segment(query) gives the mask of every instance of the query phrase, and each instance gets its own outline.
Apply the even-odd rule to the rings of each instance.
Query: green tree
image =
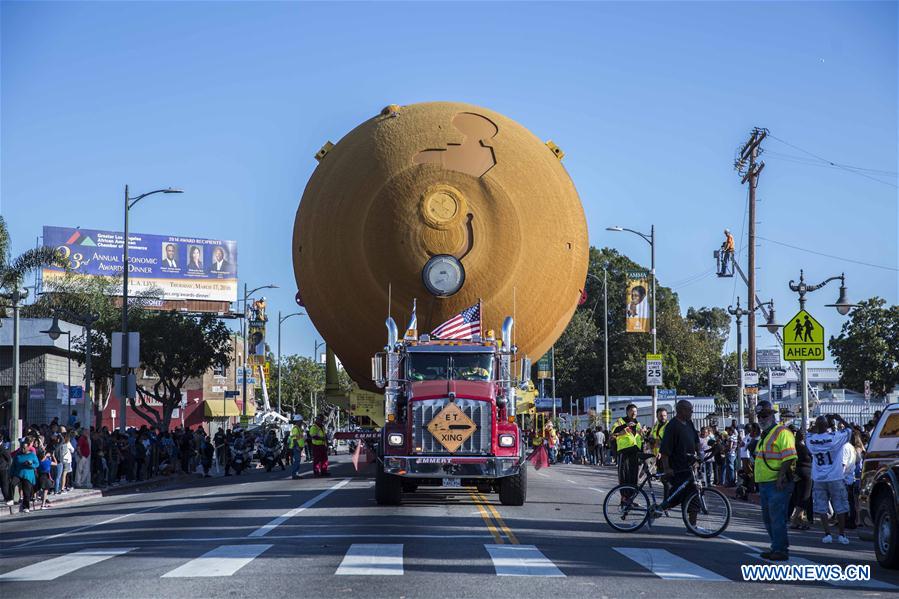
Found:
[[[67,268],[68,264],[63,255],[55,249],[41,247],[27,250],[14,258],[10,255],[11,238],[4,218],[0,216],[0,291],[9,292],[20,289],[27,275],[46,266],[57,266],[61,268]],[[6,316],[7,305],[0,305],[0,316]]]
[[[862,391],[866,380],[870,381],[872,393],[882,398],[899,383],[899,306],[895,305],[887,307],[885,299],[874,297],[860,302],[858,307],[852,310],[849,320],[844,322],[839,336],[829,338],[829,348],[841,372],[841,384],[848,388]]]
[[[625,333],[625,315],[623,307],[629,270],[649,270],[614,250],[590,248],[588,272],[596,277],[588,277],[586,284],[587,301],[578,308],[556,346],[557,395],[578,397],[603,393],[603,318],[608,319],[609,344],[609,385],[611,394],[622,395],[649,394],[645,382],[645,355],[653,350],[651,334]],[[684,394],[713,396],[721,392],[721,354],[730,325],[730,316],[721,308],[690,308],[686,316],[682,316],[677,294],[669,288],[657,284],[657,349],[663,356],[665,386]],[[603,315],[602,294],[603,266],[608,272],[609,312]]]
[[[213,314],[189,316],[174,312],[135,311],[134,322],[129,324],[129,329],[141,333],[141,363],[159,377],[152,386],[139,385],[136,398],[129,399],[132,409],[149,423],[157,426],[162,430],[168,430],[173,409],[177,407],[182,397],[182,390],[189,379],[201,377],[215,365],[229,366],[232,357],[231,335],[226,325]],[[162,404],[158,409],[148,403],[150,398]]]

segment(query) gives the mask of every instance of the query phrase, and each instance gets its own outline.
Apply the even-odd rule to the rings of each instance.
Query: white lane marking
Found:
[[[548,477],[548,475],[535,470],[534,473],[540,476],[547,477]]]
[[[602,489],[594,487],[588,487],[589,490],[595,491],[600,493],[604,493],[604,491]]]
[[[353,544],[349,547],[335,575],[403,575],[403,544]]]
[[[885,590],[898,588],[894,585],[873,579],[866,581],[838,581],[826,580],[827,583],[833,586],[844,587],[864,587],[874,589],[881,589]],[[746,554],[749,556],[771,564],[786,563],[790,565],[813,566],[818,566],[820,565],[805,558],[791,556],[787,562],[774,562],[763,558],[757,554]]]
[[[720,537],[743,547],[757,553],[761,552],[762,550],[754,546],[749,544],[742,541],[737,540],[724,535],[719,535]]]
[[[554,577],[566,577],[542,552],[532,545],[505,545],[485,544],[484,546],[490,556],[498,576],[531,576]]]
[[[574,485],[576,485],[578,484],[574,481],[570,479],[566,479],[567,482]]]
[[[48,581],[53,580],[82,568],[101,562],[113,557],[127,553],[135,549],[131,548],[87,549],[40,562],[0,575],[0,580],[9,581]]]
[[[329,534],[313,534],[289,535],[278,535],[277,540],[306,539],[382,539],[386,538],[407,539],[443,540],[464,539],[487,539],[494,538],[489,534],[390,534],[339,533]],[[249,537],[243,536],[234,537],[177,537],[177,541],[196,543],[209,543],[233,541],[244,541]],[[81,541],[54,543],[53,547],[87,546],[120,543],[122,539],[94,539]],[[141,544],[173,543],[172,537],[164,539],[140,539]],[[0,557],[9,557],[17,555],[14,551],[0,552]]]
[[[114,522],[126,518],[151,511],[165,506],[159,505],[147,508],[131,513],[122,515],[105,520],[98,523],[87,525],[82,527],[48,536],[41,537],[13,547],[13,549],[17,549],[48,540],[70,535],[76,533],[92,528]]]
[[[626,547],[614,547],[615,551],[632,560],[662,579],[669,580],[679,580],[728,581],[728,579],[678,556],[664,549],[657,549]]]
[[[260,537],[264,536],[289,519],[299,514],[323,499],[335,491],[349,483],[351,479],[345,479],[307,501],[301,505],[272,520],[258,529],[250,533],[249,537]]]
[[[163,575],[163,577],[179,578],[192,577],[210,577],[231,576],[240,569],[271,547],[271,544],[250,544],[246,545],[223,545],[216,548],[199,557],[194,559]]]

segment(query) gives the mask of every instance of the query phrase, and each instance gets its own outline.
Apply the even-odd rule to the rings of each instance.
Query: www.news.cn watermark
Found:
[[[870,565],[849,565],[845,566],[808,564],[803,565],[781,564],[766,564],[762,565],[741,565],[741,572],[744,581],[757,582],[785,582],[789,581],[808,582],[865,582],[870,581]]]

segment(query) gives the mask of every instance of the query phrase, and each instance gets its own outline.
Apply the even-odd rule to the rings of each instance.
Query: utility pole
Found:
[[[749,332],[747,341],[748,359],[748,366],[750,370],[756,370],[756,341],[755,334],[756,284],[755,250],[756,230],[756,190],[758,183],[758,178],[765,166],[764,162],[756,162],[761,152],[761,143],[769,132],[765,129],[756,127],[752,131],[749,139],[740,150],[740,155],[735,164],[735,169],[742,175],[741,184],[749,183],[748,230],[748,269],[747,327]],[[751,396],[750,401],[750,407],[753,414],[757,396]]]

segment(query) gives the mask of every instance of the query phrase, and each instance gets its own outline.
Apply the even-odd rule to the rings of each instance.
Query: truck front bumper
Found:
[[[520,457],[465,456],[384,456],[384,471],[390,474],[413,478],[431,478],[494,479],[513,475],[518,473],[520,465]]]

